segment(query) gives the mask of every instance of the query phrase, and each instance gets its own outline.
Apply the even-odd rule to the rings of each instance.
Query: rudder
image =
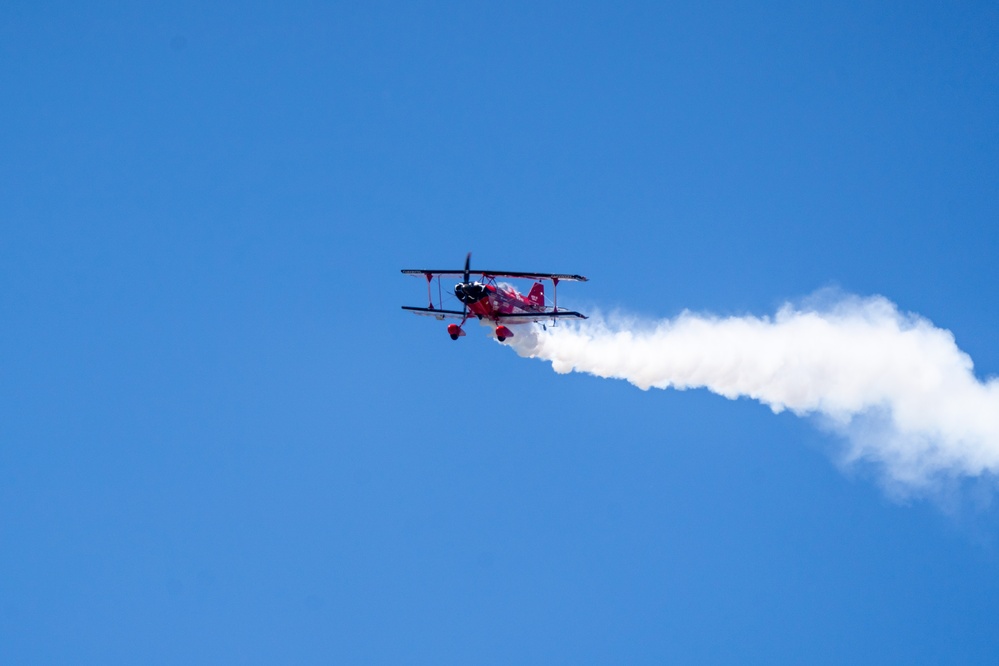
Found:
[[[535,282],[526,299],[531,303],[540,307],[544,307],[545,303],[544,294],[544,287],[542,282]]]

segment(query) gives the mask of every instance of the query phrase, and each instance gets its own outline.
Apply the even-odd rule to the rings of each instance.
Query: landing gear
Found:
[[[458,339],[459,335],[457,334],[451,334],[450,337],[451,339],[456,341]]]
[[[504,342],[506,338],[505,337],[501,335],[497,335],[497,340],[502,343],[503,342]]]

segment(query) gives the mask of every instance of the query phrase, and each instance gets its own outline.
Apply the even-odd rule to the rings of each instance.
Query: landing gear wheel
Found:
[[[450,338],[455,341],[459,339],[457,338],[460,337],[456,334],[452,334],[451,333]]]
[[[497,340],[502,343],[503,342],[504,342],[506,338],[502,336],[497,336]]]

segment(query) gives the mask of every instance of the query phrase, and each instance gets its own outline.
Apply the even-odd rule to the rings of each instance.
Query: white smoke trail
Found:
[[[685,312],[674,319],[643,323],[618,317],[600,318],[557,328],[525,330],[510,341],[520,355],[550,361],[556,373],[583,372],[606,378],[624,379],[641,388],[704,388],[731,399],[744,396],[758,400],[777,412],[787,409],[798,415],[815,415],[846,438],[845,462],[869,461],[880,468],[891,491],[901,495],[932,488],[941,480],[999,473],[999,379],[981,382],[974,376],[972,359],[958,348],[951,333],[914,314],[903,314],[886,298],[843,297],[826,307],[784,305],[773,317],[716,317]]]

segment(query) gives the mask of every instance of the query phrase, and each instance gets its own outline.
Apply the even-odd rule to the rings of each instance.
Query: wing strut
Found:
[[[554,312],[556,313],[558,312],[557,301],[557,285],[560,280],[556,277],[552,277],[553,287],[553,292]],[[553,325],[557,325],[557,317],[552,321]]]

